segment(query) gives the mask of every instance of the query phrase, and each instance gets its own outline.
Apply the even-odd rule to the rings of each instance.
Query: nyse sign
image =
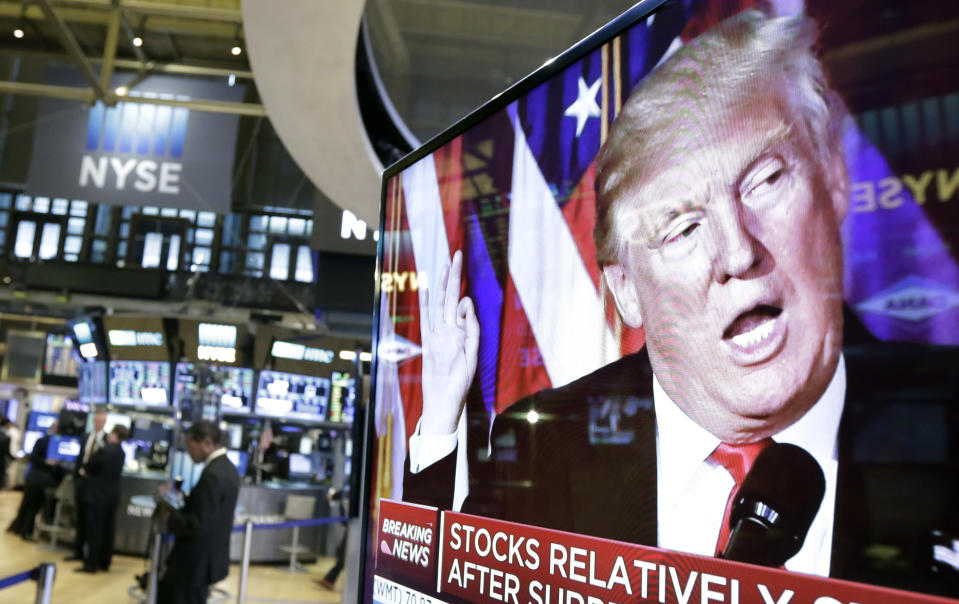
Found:
[[[90,106],[62,99],[42,98],[38,104],[38,117],[26,191],[36,195],[83,199],[96,203],[119,205],[153,205],[229,213],[232,184],[233,150],[236,140],[237,116],[212,113],[188,108],[193,99],[239,101],[243,98],[243,86],[230,87],[220,81],[155,75],[137,84],[112,107],[100,102]],[[59,69],[50,69],[47,83],[61,85],[76,85],[77,74]],[[117,74],[112,87],[127,83],[131,74]]]

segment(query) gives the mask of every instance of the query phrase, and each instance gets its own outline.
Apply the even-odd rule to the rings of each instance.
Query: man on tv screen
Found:
[[[796,571],[936,591],[930,577],[932,528],[948,523],[948,501],[956,501],[955,483],[943,493],[899,493],[902,523],[886,533],[918,545],[887,572],[875,573],[867,551],[884,529],[868,525],[871,503],[851,449],[866,421],[857,410],[868,409],[880,386],[869,358],[843,353],[843,347],[864,343],[884,351],[844,308],[841,225],[849,210],[850,186],[842,143],[847,112],[815,56],[816,26],[806,17],[774,18],[749,10],[719,24],[675,51],[636,87],[619,114],[597,159],[595,243],[602,272],[624,324],[645,330],[646,347],[568,385],[528,396],[497,417],[491,430],[471,429],[469,449],[491,449],[491,464],[470,463],[471,486],[462,511],[529,524],[704,555],[763,561],[731,555],[730,510],[756,459],[783,444],[799,446],[803,460],[778,472],[776,463],[752,483],[787,483],[770,497],[786,497],[808,515],[796,545],[782,561],[766,563]],[[456,432],[476,370],[480,329],[471,299],[460,297],[462,254],[458,252],[438,287],[420,293],[423,358],[423,416],[411,440],[403,499],[454,509]],[[598,444],[590,428],[590,408],[620,408],[619,429],[629,436],[615,446]],[[933,384],[955,382],[941,362],[922,375],[898,375],[900,381]],[[916,354],[950,354],[916,346]],[[767,459],[793,459],[790,451]],[[795,484],[776,476],[787,471]],[[909,344],[894,349],[908,356]],[[528,420],[531,410],[544,421]]]

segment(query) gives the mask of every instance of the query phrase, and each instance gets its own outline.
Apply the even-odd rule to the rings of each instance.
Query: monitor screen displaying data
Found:
[[[309,421],[325,421],[327,417],[331,383],[329,378],[292,374],[267,370],[260,371],[255,410],[257,415],[270,416]]]

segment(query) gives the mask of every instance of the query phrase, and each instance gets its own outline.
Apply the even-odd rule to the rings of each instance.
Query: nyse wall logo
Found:
[[[942,285],[929,280],[913,276],[902,280],[886,290],[857,305],[860,311],[916,322],[924,320],[959,306],[959,293]]]
[[[121,102],[110,108],[98,101],[89,111],[86,140],[86,151],[81,158],[79,177],[80,188],[110,189],[120,191],[132,189],[144,193],[153,192],[166,195],[178,195],[180,191],[180,180],[183,167],[182,160],[190,111],[182,107],[136,102]],[[140,98],[190,100],[186,96],[143,93]]]

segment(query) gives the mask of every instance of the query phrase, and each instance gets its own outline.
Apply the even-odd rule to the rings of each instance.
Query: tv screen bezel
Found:
[[[373,351],[367,409],[376,409],[377,378],[379,359],[378,348],[379,340],[381,281],[379,276],[382,269],[385,237],[387,189],[391,180],[397,175],[510,104],[562,72],[572,64],[588,55],[651,15],[670,0],[641,0],[620,15],[547,62],[541,67],[503,91],[384,170],[381,181],[381,186],[376,273],[374,292]],[[363,462],[360,468],[362,473],[360,483],[362,490],[360,497],[361,549],[359,563],[358,602],[366,602],[366,596],[371,523],[370,509],[372,496],[370,485],[375,435],[373,423],[374,413],[367,413],[364,419]]]

